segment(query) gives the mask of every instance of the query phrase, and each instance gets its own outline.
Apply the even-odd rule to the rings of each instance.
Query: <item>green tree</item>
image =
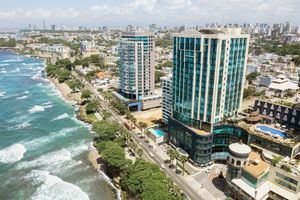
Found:
[[[86,89],[82,91],[81,97],[84,101],[89,99],[91,96],[91,92],[88,90]]]
[[[110,143],[110,144],[105,146],[105,148],[101,153],[103,159],[115,174],[119,174],[121,171],[122,170],[126,169],[129,166],[130,162],[129,163],[127,159],[126,161],[124,149],[117,144],[115,143]]]
[[[78,82],[71,80],[67,80],[66,83],[72,91],[73,92],[75,92],[75,90],[80,88],[80,84]]]
[[[99,140],[104,141],[114,140],[116,138],[116,134],[120,129],[120,128],[119,124],[111,122],[109,122],[102,120],[102,121],[94,123],[92,127],[92,129],[97,135]]]
[[[253,72],[251,73],[246,76],[246,80],[250,81],[249,82],[249,84],[252,84],[253,81],[257,79],[256,78],[261,74],[258,72]]]
[[[99,105],[100,104],[96,101],[91,101],[93,102],[89,102],[86,106],[86,114],[88,114],[95,113],[97,108]]]
[[[162,65],[163,67],[172,68],[173,64],[172,61],[165,61]]]
[[[56,64],[59,68],[63,68],[69,71],[71,71],[73,68],[73,63],[68,59],[61,59],[57,61]]]
[[[61,83],[62,83],[70,78],[70,72],[65,69],[60,69],[56,71],[57,78],[60,84]]]
[[[277,166],[275,165],[283,159],[283,157],[281,156],[273,156],[272,161],[271,162],[273,166]]]
[[[245,88],[243,94],[243,98],[248,98],[246,97],[253,96],[256,92],[256,91],[254,87],[248,87],[250,88]]]
[[[181,163],[182,163],[183,173],[185,173],[185,165],[188,160],[188,157],[183,155],[179,155],[179,158],[178,158]]]
[[[133,196],[137,199],[150,200],[155,200],[159,199],[168,200],[178,200],[182,198],[176,197],[174,194],[169,192],[172,186],[169,182],[165,174],[161,171],[157,165],[150,163],[140,159],[137,159],[136,162],[121,173],[121,186]]]
[[[166,75],[165,74],[165,73],[161,71],[157,71],[156,69],[155,74],[155,83],[159,83],[160,82],[160,78]]]
[[[142,130],[143,133],[144,131],[147,127],[148,126],[147,123],[141,122],[139,122],[138,125]]]
[[[9,39],[7,40],[3,38],[0,38],[0,47],[9,47],[7,48],[12,47],[16,47],[17,42],[16,41],[15,39]]]
[[[143,150],[140,148],[139,147],[136,151],[136,155],[137,154],[140,159],[143,154]]]
[[[82,65],[82,60],[76,58],[74,62],[73,61],[73,65],[76,65],[74,66],[78,65]]]
[[[143,133],[148,137],[150,137],[151,132],[148,130],[147,130]]]
[[[166,48],[170,46],[172,46],[173,42],[172,44],[172,39],[168,38],[170,37],[166,37],[164,38],[160,38],[155,41],[156,46]]]

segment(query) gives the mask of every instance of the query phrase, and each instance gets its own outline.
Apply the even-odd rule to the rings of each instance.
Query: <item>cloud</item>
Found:
[[[258,21],[267,22],[279,22],[287,20],[297,23],[300,16],[300,7],[299,0],[212,0],[132,0],[128,3],[122,3],[114,4],[109,1],[103,4],[94,5],[87,8],[50,8],[24,9],[20,8],[8,10],[0,11],[0,19],[9,19],[15,22],[46,19],[50,19],[58,23],[73,23],[78,21],[91,24],[104,23],[135,24],[145,24],[149,23],[168,24],[199,24],[209,22],[222,22],[222,18],[226,22],[254,22]]]

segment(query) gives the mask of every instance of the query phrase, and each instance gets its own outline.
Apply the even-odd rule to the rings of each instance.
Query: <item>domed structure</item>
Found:
[[[229,154],[230,154],[227,159],[227,164],[228,168],[227,175],[227,180],[232,180],[230,179],[236,178],[241,176],[242,168],[249,163],[249,155],[251,151],[251,149],[248,145],[244,144],[241,142],[238,143],[234,143],[229,145]]]

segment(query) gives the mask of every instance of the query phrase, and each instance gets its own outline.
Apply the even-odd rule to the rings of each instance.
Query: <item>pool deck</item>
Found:
[[[256,128],[263,132],[267,134],[270,134],[267,132],[269,132],[274,135],[276,135],[283,138],[287,138],[287,133],[279,129],[271,127],[272,126],[262,125],[256,125]],[[268,129],[269,130],[264,130],[264,129]]]
[[[241,122],[237,123],[238,126],[248,131],[250,134],[257,135],[260,137],[264,138],[277,143],[286,145],[292,147],[293,147],[299,144],[300,140],[300,135],[294,135],[294,138],[283,138],[281,137],[275,138],[270,135],[258,130],[256,130],[256,126],[267,126],[274,129],[277,129],[272,126],[264,124],[259,124],[261,123],[255,124],[249,124],[245,122]],[[293,135],[294,134],[286,133],[285,134]]]
[[[154,135],[157,137],[165,137],[166,135],[166,133],[160,129],[158,128],[152,127],[154,128],[149,128],[148,130]],[[162,134],[158,134],[157,131],[162,132]]]

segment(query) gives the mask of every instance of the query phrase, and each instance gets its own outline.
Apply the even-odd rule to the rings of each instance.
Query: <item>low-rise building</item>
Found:
[[[260,155],[252,151],[247,158],[248,162],[242,167],[241,173],[232,179],[227,179],[228,188],[231,195],[234,199],[243,200],[263,200],[267,199],[278,200],[299,200],[300,194],[300,169],[299,164],[294,161],[289,159],[288,157],[283,159],[276,164],[275,165],[271,165],[263,160]],[[230,163],[232,162],[230,155],[227,162]],[[230,171],[227,171],[227,174],[230,175]]]
[[[299,88],[297,84],[298,83],[295,83],[286,78],[284,75],[279,75],[276,79],[272,81],[272,82],[269,86],[270,92],[271,90],[274,94],[274,96],[281,97],[283,97],[289,93],[287,92],[296,92]]]

